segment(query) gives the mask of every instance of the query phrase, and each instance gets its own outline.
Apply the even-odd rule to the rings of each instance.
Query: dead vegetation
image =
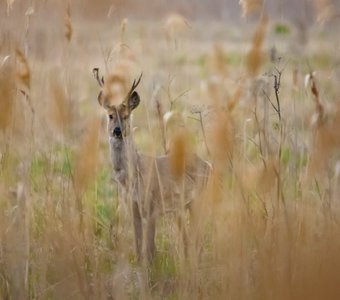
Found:
[[[205,23],[195,22],[179,14],[169,14],[165,21],[141,22],[130,17],[113,21],[106,14],[96,24],[77,17],[77,5],[56,5],[57,12],[50,20],[52,25],[47,24],[45,7],[53,4],[38,1],[25,28],[14,27],[0,30],[0,299],[340,299],[340,231],[339,179],[340,170],[339,107],[339,55],[333,49],[339,42],[332,32],[310,33],[308,46],[298,56],[287,46],[295,37],[281,34],[284,28],[274,26],[275,21],[265,14],[263,1],[240,1],[244,16],[262,14],[253,25],[252,38],[231,41],[233,27],[226,34]],[[144,100],[133,118],[134,136],[138,149],[153,154],[170,153],[172,175],[180,180],[188,153],[197,152],[213,165],[211,177],[190,217],[184,214],[180,220],[169,216],[160,221],[156,242],[158,250],[151,266],[139,265],[134,254],[132,224],[118,200],[117,187],[112,179],[105,129],[105,120],[97,109],[97,89],[92,80],[91,69],[98,65],[112,75],[105,77],[101,100],[119,102],[133,79],[143,70],[143,80],[138,89]],[[2,5],[8,18],[14,16],[22,23],[27,17],[16,12],[24,5],[12,0]],[[315,1],[317,17],[328,20],[331,6],[330,1]],[[270,60],[269,51],[276,42],[276,59]],[[209,31],[221,39],[217,42],[201,33]],[[179,237],[184,227],[187,241]],[[114,16],[116,9],[107,7]],[[43,56],[38,50],[47,49]]]

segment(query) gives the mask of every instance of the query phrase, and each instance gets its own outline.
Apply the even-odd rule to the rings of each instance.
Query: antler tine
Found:
[[[136,80],[135,78],[132,85],[132,86],[129,92],[129,95],[132,94],[132,93],[136,88],[139,84],[141,80],[143,73],[141,73],[137,81]]]
[[[93,73],[95,78],[100,86],[101,87],[103,87],[104,81],[103,76],[100,80],[99,75],[99,68],[93,68]]]
[[[135,88],[138,86],[141,80],[143,73],[144,72],[142,72],[139,77],[135,85]]]

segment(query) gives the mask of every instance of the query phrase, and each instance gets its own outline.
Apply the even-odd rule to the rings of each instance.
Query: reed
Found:
[[[265,1],[240,1],[240,8],[247,19],[240,18],[243,26],[200,20],[186,16],[186,5],[177,8],[182,13],[159,15],[151,21],[136,17],[133,9],[147,10],[133,1],[112,4],[107,1],[73,1],[68,5],[45,1],[33,1],[29,9],[21,1],[8,1],[0,4],[0,131],[0,299],[340,299],[340,268],[339,203],[340,190],[339,133],[340,120],[338,55],[334,47],[337,37],[327,24],[336,21],[336,5],[328,1],[315,1],[315,27],[308,27],[308,44],[303,47],[296,40],[302,27],[286,20],[287,34],[279,33]],[[116,148],[133,145],[132,160],[108,146],[108,136],[119,135],[118,126],[130,138]],[[195,180],[202,175],[196,167],[202,164],[209,170],[207,180]],[[107,74],[94,80],[90,70],[97,66]],[[144,75],[135,91],[129,89],[142,70]],[[150,233],[138,239],[138,224]],[[270,59],[271,49],[275,43],[275,59]],[[124,166],[128,176],[117,176]],[[119,167],[113,170],[110,154]],[[322,26],[317,21],[317,16],[324,16]],[[136,207],[132,199],[143,200]],[[140,242],[145,250],[134,247]],[[153,214],[156,203],[158,215]]]

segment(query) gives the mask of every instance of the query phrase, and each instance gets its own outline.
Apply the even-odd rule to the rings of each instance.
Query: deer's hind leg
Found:
[[[148,213],[147,217],[146,238],[146,249],[145,249],[148,262],[151,262],[155,255],[156,250],[155,243],[156,220],[156,214],[153,201],[151,200],[150,200]]]
[[[184,257],[187,258],[188,258],[188,254],[189,240],[186,223],[186,209],[183,209],[176,213],[177,224],[178,230],[181,237]]]

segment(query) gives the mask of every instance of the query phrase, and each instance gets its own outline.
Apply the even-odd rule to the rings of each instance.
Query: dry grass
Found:
[[[256,13],[260,11],[263,7],[263,1],[261,0],[240,0],[239,3],[242,9],[242,13],[244,17],[246,17]]]
[[[18,49],[16,51],[16,55],[18,62],[18,67],[17,76],[18,84],[16,84],[20,87],[21,86],[26,92],[30,90],[31,82],[31,78],[30,71],[27,60],[22,52]]]
[[[27,28],[21,29],[6,19],[7,30],[0,29],[0,274],[0,299],[340,299],[340,225],[339,99],[339,56],[333,48],[337,38],[330,32],[310,33],[308,47],[297,55],[293,50],[294,37],[275,32],[271,17],[263,17],[254,22],[255,30],[249,34],[231,26],[228,32],[221,31],[225,24],[214,27],[208,23],[189,21],[182,15],[172,13],[165,21],[139,22],[132,17],[112,20],[117,16],[112,8],[101,17],[100,22],[89,21],[79,16],[80,4],[58,5],[44,1],[37,3]],[[138,88],[142,103],[134,113],[135,138],[138,149],[162,153],[169,152],[175,177],[181,179],[188,153],[197,152],[213,165],[211,177],[190,216],[185,215],[187,239],[185,246],[173,216],[166,216],[159,221],[156,242],[158,251],[151,266],[137,264],[134,252],[132,224],[128,209],[126,215],[117,195],[117,187],[111,179],[112,172],[107,143],[105,117],[99,119],[98,90],[90,70],[95,67],[106,70],[103,101],[120,102],[135,77],[143,70],[143,79]],[[18,1],[7,1],[8,14],[24,24],[26,17],[15,10],[24,9]],[[243,12],[247,15],[263,10],[263,1],[241,1]],[[269,50],[274,43],[281,59],[270,63]],[[331,1],[316,1],[320,14]],[[232,35],[253,37],[232,40]],[[103,3],[94,14],[106,9]],[[57,13],[50,15],[50,7],[55,7]],[[308,73],[305,87],[301,79]]]
[[[50,106],[48,110],[49,115],[49,119],[50,125],[55,127],[61,134],[67,134],[68,131],[70,131],[73,120],[72,107],[71,103],[66,94],[65,87],[61,79],[57,74],[57,71],[56,71],[50,75],[49,84],[49,88]]]
[[[2,66],[0,76],[0,93],[1,97],[0,108],[0,126],[1,130],[5,130],[9,126],[11,122],[12,115],[14,103],[15,87],[14,71],[12,65],[7,65]]]
[[[262,51],[262,47],[265,36],[267,24],[268,22],[267,16],[263,16],[260,21],[253,36],[252,47],[248,54],[247,59],[247,63],[248,71],[251,76],[255,76],[259,74],[259,69],[262,65],[263,64],[264,56]]]
[[[178,133],[174,134],[170,143],[170,147],[169,151],[171,168],[172,175],[177,179],[181,178],[184,174],[185,170],[185,165],[187,157],[186,157],[188,153],[187,146],[188,135],[183,132],[176,132]]]
[[[70,5],[68,5],[66,10],[65,23],[65,36],[68,42],[70,42],[72,37],[73,31],[73,29],[71,19],[71,12]]]

